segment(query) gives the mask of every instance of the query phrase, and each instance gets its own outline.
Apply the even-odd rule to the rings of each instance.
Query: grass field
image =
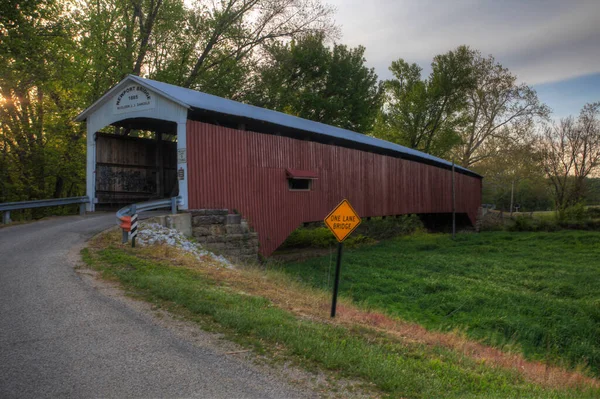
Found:
[[[419,323],[430,329],[446,331],[459,329],[470,337],[507,350],[520,351],[527,357],[573,368],[585,366],[592,375],[600,376],[600,232],[561,231],[552,233],[520,233],[494,232],[458,235],[454,242],[449,235],[420,234],[383,241],[375,245],[344,251],[340,293],[365,306],[383,310],[389,314]],[[333,271],[335,260],[334,255],[284,265],[286,272],[317,287],[327,289],[328,273]]]
[[[340,299],[340,315],[333,322],[328,318],[329,294],[296,281],[288,275],[275,270],[253,269],[226,269],[207,262],[198,261],[169,247],[129,248],[120,244],[117,233],[96,238],[82,253],[85,262],[108,279],[119,281],[130,294],[197,322],[204,328],[220,332],[226,337],[265,355],[329,373],[334,379],[338,376],[364,383],[359,386],[370,392],[369,397],[416,398],[590,398],[599,396],[598,381],[584,378],[578,374],[540,368],[508,357],[504,360],[521,365],[513,368],[496,361],[503,356],[475,357],[472,350],[485,350],[459,337],[431,335],[417,326],[398,323],[375,312],[365,312],[355,307],[346,299]],[[336,396],[336,392],[328,392],[328,396]],[[389,330],[381,329],[386,324]]]

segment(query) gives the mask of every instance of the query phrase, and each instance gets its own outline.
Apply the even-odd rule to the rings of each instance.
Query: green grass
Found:
[[[593,375],[600,376],[600,232],[562,231],[553,233],[520,233],[494,232],[458,235],[454,242],[450,236],[420,234],[393,239],[370,246],[344,252],[340,293],[368,307],[373,307],[436,330],[461,330],[471,337],[492,345],[521,351],[528,358],[571,367],[587,365]],[[325,288],[331,267],[329,256],[286,265],[285,271],[315,286]]]
[[[346,377],[359,379],[372,384],[390,397],[423,398],[515,397],[530,398],[595,397],[598,391],[548,390],[525,382],[520,374],[515,371],[491,368],[444,348],[402,343],[365,328],[353,329],[301,319],[275,306],[265,298],[237,293],[209,279],[200,272],[170,266],[166,263],[141,259],[123,249],[110,248],[97,251],[84,250],[82,254],[85,261],[94,268],[102,271],[105,277],[117,279],[129,290],[151,302],[179,307],[203,320],[208,320],[228,337],[268,353],[273,347],[302,364],[332,371]]]

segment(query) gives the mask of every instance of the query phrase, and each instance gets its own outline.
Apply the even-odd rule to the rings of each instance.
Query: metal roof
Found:
[[[349,141],[372,147],[383,149],[435,164],[451,167],[452,163],[446,160],[406,147],[383,140],[348,130],[305,119],[275,111],[227,99],[198,91],[132,75],[128,75],[123,81],[130,79],[165,96],[183,106],[205,110],[261,121],[290,128]],[[83,120],[96,104],[101,103],[101,98],[78,116],[75,120]],[[481,177],[477,173],[457,165],[455,170]],[[110,90],[102,98],[106,97],[114,91]]]

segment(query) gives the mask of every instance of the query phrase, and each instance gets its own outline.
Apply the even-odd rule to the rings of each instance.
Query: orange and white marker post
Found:
[[[132,205],[131,210],[132,216],[124,216],[120,218],[121,221],[120,226],[123,231],[123,239],[122,241],[124,245],[128,241],[128,237],[131,237],[132,241],[132,247],[135,247],[135,240],[137,235],[138,229],[138,214],[136,213],[136,209],[135,205]]]
[[[347,199],[344,199],[330,212],[324,220],[325,224],[332,232],[338,241],[338,250],[335,275],[331,313],[331,317],[334,318],[336,313],[336,309],[340,275],[341,269],[341,260],[343,248],[343,241],[361,224],[361,219],[351,205]]]

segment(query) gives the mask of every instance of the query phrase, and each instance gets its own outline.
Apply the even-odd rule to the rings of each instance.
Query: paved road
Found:
[[[250,365],[226,356],[213,347],[199,346],[155,322],[151,316],[97,290],[74,271],[77,249],[94,234],[114,224],[114,214],[102,214],[84,217],[77,216],[58,218],[0,229],[0,397],[146,397],[262,398],[306,397],[308,392],[301,393]]]

